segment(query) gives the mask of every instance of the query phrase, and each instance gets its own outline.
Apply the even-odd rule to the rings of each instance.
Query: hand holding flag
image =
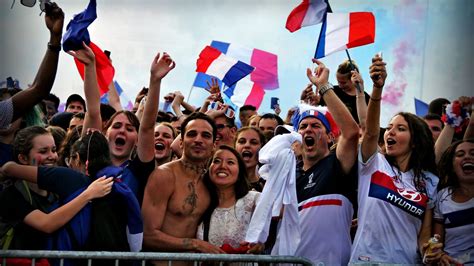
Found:
[[[81,63],[87,66],[92,65],[90,64],[95,64],[95,55],[92,49],[84,42],[82,42],[83,49],[80,49],[75,51],[73,50],[67,51],[68,54],[72,56]]]
[[[378,55],[376,55],[372,60],[372,64],[369,69],[369,74],[373,82],[375,88],[382,89],[385,83],[385,81],[387,76],[386,67],[386,63],[382,61],[384,60]]]
[[[320,86],[328,83],[329,77],[329,70],[322,62],[318,60],[313,58],[312,62],[317,64],[319,66],[314,70],[314,74],[309,67],[308,69],[307,67],[307,76],[310,81],[319,88]]]

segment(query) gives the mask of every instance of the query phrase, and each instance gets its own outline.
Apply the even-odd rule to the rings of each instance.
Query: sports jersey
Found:
[[[298,248],[295,255],[305,257],[311,260],[315,265],[321,262],[327,265],[347,265],[350,256],[351,246],[350,228],[353,215],[353,205],[350,201],[355,201],[357,178],[355,174],[357,170],[353,169],[350,174],[344,174],[342,170],[341,165],[335,154],[331,154],[322,159],[306,171],[299,168],[297,172],[297,178],[296,182],[301,238]]]
[[[434,215],[435,220],[443,224],[445,229],[444,244],[444,250],[446,253],[460,262],[465,264],[470,263],[474,263],[474,198],[462,203],[455,202],[452,198],[452,190],[449,188],[445,188],[438,192],[438,199],[435,206]]]
[[[422,171],[426,178],[425,183],[426,193],[422,193],[416,190],[413,182],[414,176],[413,171],[401,172],[389,164],[384,155],[377,152],[364,163],[359,148],[359,174],[358,197],[359,206],[358,219],[358,227],[352,250],[351,263],[364,262],[393,263],[412,264],[422,262],[418,253],[417,237],[421,227],[426,208],[433,208],[436,197],[436,187],[439,179],[430,172]]]

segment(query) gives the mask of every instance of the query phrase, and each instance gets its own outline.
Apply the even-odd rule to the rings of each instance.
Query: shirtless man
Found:
[[[142,213],[144,221],[144,249],[152,251],[172,251],[181,252],[186,251],[202,253],[224,253],[221,249],[206,242],[195,238],[198,225],[202,216],[210,204],[210,195],[201,178],[207,169],[207,164],[213,153],[217,129],[213,120],[203,113],[194,113],[183,121],[181,133],[183,154],[180,159],[163,165],[154,170],[149,179],[146,187],[142,207]]]

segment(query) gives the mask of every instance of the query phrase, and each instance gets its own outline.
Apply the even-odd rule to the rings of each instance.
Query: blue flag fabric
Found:
[[[85,42],[88,46],[90,42],[90,37],[87,28],[97,17],[96,8],[96,0],[90,0],[90,1],[86,9],[82,12],[78,14],[74,15],[73,19],[67,24],[66,32],[63,37],[63,50],[66,51],[74,50],[75,51],[83,48],[82,42]]]
[[[428,104],[416,98],[414,98],[415,106],[416,115],[420,117],[422,117],[428,114],[429,106]]]

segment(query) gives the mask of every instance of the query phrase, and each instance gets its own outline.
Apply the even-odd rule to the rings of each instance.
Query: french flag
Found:
[[[375,16],[370,12],[355,12],[351,13],[327,13],[326,19],[323,23],[315,54],[315,58],[321,58],[338,51],[344,50],[346,49],[373,43],[375,39]]]
[[[130,112],[133,108],[133,103],[123,90],[117,81],[114,81],[114,84],[118,94],[119,95],[121,104],[124,109],[125,110],[129,110]],[[108,104],[109,104],[108,97],[108,92],[104,94],[100,97],[101,103]]]
[[[255,70],[250,75],[250,80],[260,85],[263,89],[270,90],[279,88],[278,75],[277,55],[255,48],[251,48],[237,44],[212,40],[211,46],[217,49],[225,55],[236,59],[255,67]]]
[[[303,0],[301,4],[294,8],[288,17],[286,23],[286,27],[290,32],[294,32],[298,30],[302,27],[318,24],[322,22],[326,13],[331,11],[330,7],[327,0]]]
[[[223,93],[230,98],[231,102],[235,104],[236,106],[241,107],[244,105],[250,105],[255,106],[258,110],[264,97],[265,92],[261,86],[247,78],[244,78],[237,83],[233,86],[225,89]]]
[[[255,68],[243,62],[233,58],[225,55],[217,49],[210,46],[206,46],[201,52],[197,61],[197,65],[196,72],[206,73],[206,74],[214,76],[219,79],[223,82],[229,87],[233,85],[240,80],[251,73]]]

